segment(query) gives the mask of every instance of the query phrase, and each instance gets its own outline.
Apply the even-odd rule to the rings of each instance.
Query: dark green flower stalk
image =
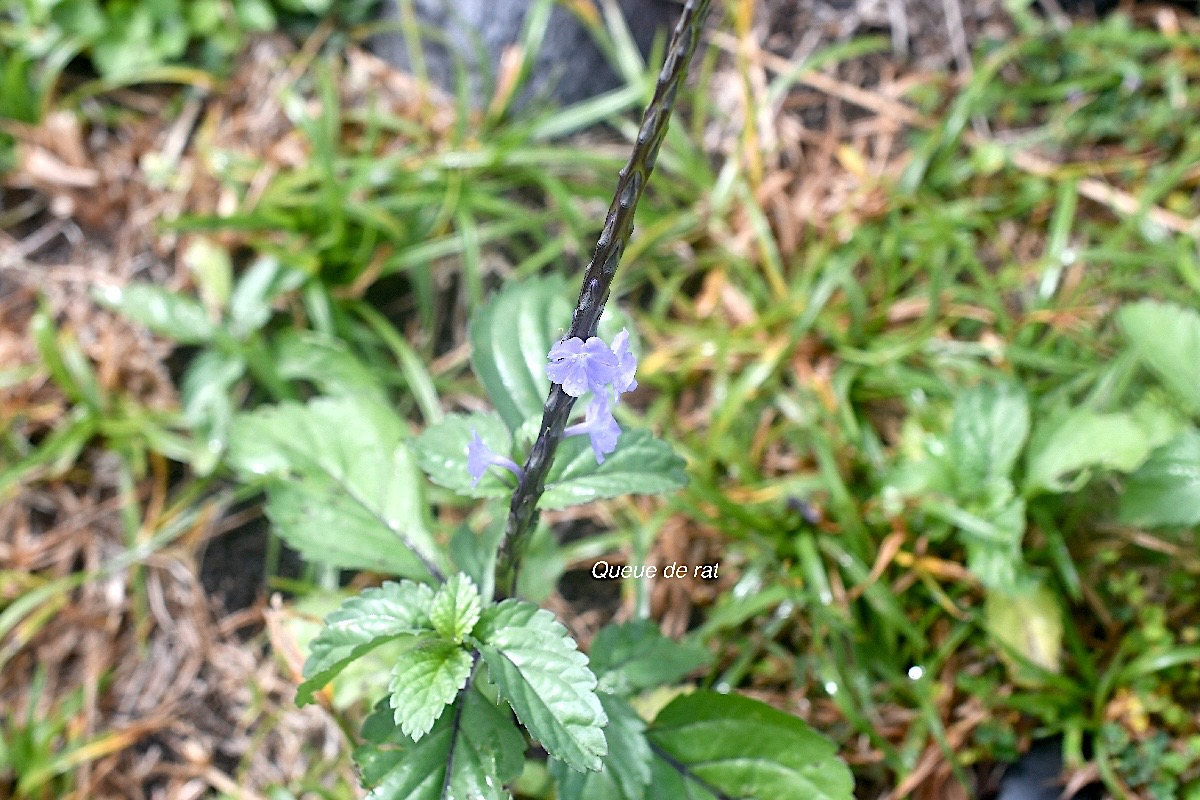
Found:
[[[586,341],[596,335],[598,323],[610,293],[610,288],[626,244],[632,232],[635,211],[654,166],[680,86],[686,78],[691,60],[697,47],[711,0],[687,0],[671,39],[653,98],[645,111],[630,160],[621,171],[603,230],[586,271],[567,339],[576,338]],[[566,392],[561,384],[553,384],[545,403],[539,435],[531,450],[513,497],[506,526],[502,560],[504,577],[500,585],[506,585],[508,595],[515,593],[522,551],[538,519],[537,504],[544,491],[545,479],[571,413],[576,398]]]

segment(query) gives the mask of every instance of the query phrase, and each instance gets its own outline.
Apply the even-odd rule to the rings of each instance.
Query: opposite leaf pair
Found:
[[[480,660],[486,665],[491,683],[521,721],[552,755],[577,770],[598,770],[607,751],[603,728],[608,719],[595,694],[596,678],[587,666],[587,660],[551,613],[527,602],[512,599],[486,606],[471,579],[460,573],[447,580],[436,593],[428,586],[411,582],[389,583],[350,599],[326,619],[326,626],[313,643],[297,698],[300,705],[311,701],[312,695],[352,661],[387,641],[404,640],[409,646],[395,663],[389,688],[395,724],[416,744],[443,718],[449,705],[460,715],[468,698],[468,685]]]

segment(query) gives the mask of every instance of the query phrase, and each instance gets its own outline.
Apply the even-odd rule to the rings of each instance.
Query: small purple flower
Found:
[[[605,454],[612,453],[616,448],[621,429],[611,413],[606,395],[598,394],[589,405],[583,422],[568,427],[563,433],[567,436],[585,434],[589,436],[597,464],[603,464]]]
[[[629,348],[629,333],[624,329],[614,337],[611,350],[618,362],[613,385],[618,395],[636,389],[637,385],[635,374],[637,366],[637,359]]]
[[[512,472],[520,480],[523,476],[523,469],[510,459],[498,455],[490,449],[474,429],[472,429],[473,437],[467,448],[467,469],[472,478],[472,488],[476,487],[490,466],[500,466]]]
[[[553,383],[560,384],[568,395],[578,398],[589,390],[598,395],[617,377],[618,356],[609,349],[599,337],[591,337],[586,342],[576,336],[560,341],[553,346],[548,355],[550,362],[546,368],[546,374]]]

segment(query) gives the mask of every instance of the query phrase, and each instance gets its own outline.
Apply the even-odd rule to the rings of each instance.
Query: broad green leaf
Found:
[[[550,612],[538,608],[531,603],[510,599],[485,610],[474,632],[491,679],[525,726],[553,757],[580,771],[600,769],[607,747],[602,729],[607,719],[595,693],[596,679],[587,666],[587,657],[577,650],[574,642]]]
[[[1172,304],[1144,300],[1123,307],[1118,313],[1118,320],[1138,358],[1157,374],[1159,378],[1192,413],[1200,413],[1200,341],[1200,312]]]
[[[756,800],[850,800],[854,781],[848,768],[836,756],[836,746],[799,720],[762,703],[739,695],[703,691],[680,696],[660,712],[647,735],[660,757],[655,759],[654,779],[646,796],[657,798],[752,798]]]
[[[600,691],[621,695],[629,695],[657,686],[676,682],[694,670],[710,663],[711,657],[707,650],[698,644],[676,642],[663,635],[656,624],[648,620],[638,620],[619,624],[612,624],[600,630],[593,641],[590,652],[590,666],[597,676]]]
[[[1200,524],[1200,432],[1192,430],[1176,438],[1153,452],[1142,466],[1127,479],[1120,503],[1120,520],[1128,524],[1151,527],[1162,526],[1187,526]]]
[[[304,666],[305,681],[298,688],[297,703],[301,706],[311,702],[313,693],[323,687],[350,662],[383,643],[405,635],[416,636],[433,630],[429,615],[434,593],[428,586],[408,581],[397,583],[388,581],[378,588],[368,588],[359,595],[348,599],[325,619],[325,625],[311,644],[309,656]]]
[[[216,334],[218,329],[201,303],[193,298],[170,291],[160,286],[143,283],[130,283],[123,287],[109,286],[99,291],[97,297],[100,302],[154,332],[170,338],[181,344],[200,344],[210,341]]]
[[[277,337],[274,344],[275,370],[283,379],[309,381],[320,389],[320,393],[331,396],[348,395],[359,396],[386,403],[386,393],[372,372],[354,356],[342,341],[316,333],[289,329]]]
[[[506,711],[491,704],[478,691],[469,690],[441,715],[428,734],[415,743],[395,726],[391,710],[385,706],[376,710],[364,724],[363,735],[370,742],[356,752],[355,757],[361,766],[364,785],[373,788],[367,800],[509,800],[511,794],[503,787],[520,775],[526,742]]]
[[[1082,407],[1071,411],[1055,423],[1049,432],[1038,436],[1035,448],[1031,449],[1026,477],[1027,491],[1047,490],[1053,492],[1072,491],[1087,479],[1087,472],[1092,468],[1105,468],[1123,472],[1132,471],[1145,461],[1151,450],[1163,442],[1155,438],[1155,431],[1131,413],[1098,413]],[[1071,476],[1078,476],[1081,480],[1067,481]]]
[[[417,741],[428,732],[441,715],[445,707],[451,703],[470,677],[472,666],[472,656],[458,644],[431,635],[422,638],[411,648],[404,652],[394,666],[389,686],[395,721],[405,735]]]
[[[492,598],[495,590],[495,572],[499,547],[504,535],[506,518],[501,513],[482,531],[477,533],[464,523],[459,527],[451,538],[449,545],[450,554],[457,568],[472,578],[479,589],[479,593],[482,598]]]
[[[981,384],[965,391],[955,401],[952,426],[947,444],[959,499],[981,495],[997,480],[1009,478],[1029,434],[1030,416],[1027,398],[1022,387],[1012,383]]]
[[[549,349],[564,333],[572,315],[565,279],[559,276],[510,282],[474,314],[470,324],[471,360],[473,369],[509,430],[515,430],[529,415],[540,414],[551,386],[545,372]]]
[[[463,639],[474,627],[480,617],[482,609],[480,594],[471,579],[464,574],[460,573],[449,578],[440,588],[434,598],[430,611],[430,618],[435,629],[440,635],[456,643],[461,643]]]
[[[427,526],[421,479],[407,445],[406,425],[390,409],[361,397],[320,398],[303,405],[288,403],[241,415],[235,420],[228,460],[247,480],[257,476],[269,478],[267,512],[282,539],[309,559],[347,569],[364,569],[421,579],[430,578],[434,569],[440,570],[440,556]]]
[[[1053,673],[1059,673],[1063,634],[1062,612],[1054,592],[1044,585],[1034,583],[1027,586],[1018,594],[988,591],[985,602],[985,620],[989,633],[1008,650],[1002,649],[1001,655],[1006,662],[1015,681],[1025,685],[1040,685],[1042,681],[1034,671],[1028,669],[1010,654],[1010,650],[1035,666]]]
[[[678,456],[667,442],[656,438],[648,431],[640,429],[626,429],[621,434],[616,451],[607,456],[603,464],[597,464],[587,436],[571,436],[561,443],[547,478],[546,489],[539,503],[540,508],[557,509],[627,494],[654,494],[681,488],[687,484],[684,460]]]
[[[467,449],[475,431],[493,452],[506,458],[510,455],[511,435],[500,418],[495,413],[466,415],[449,415],[441,422],[428,428],[415,440],[413,448],[420,466],[433,482],[469,497],[510,497],[515,486],[515,476],[501,467],[490,467],[476,486],[472,487],[472,479],[467,469]]]
[[[651,775],[652,753],[645,736],[646,725],[626,700],[603,692],[598,696],[609,721],[604,731],[610,752],[604,757],[602,769],[598,772],[581,773],[556,760],[551,762],[550,770],[558,784],[557,800],[644,800]]]

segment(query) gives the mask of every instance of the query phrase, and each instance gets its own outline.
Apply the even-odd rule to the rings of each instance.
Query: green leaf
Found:
[[[490,467],[476,487],[471,487],[472,479],[467,469],[467,449],[475,430],[492,452],[508,457],[511,446],[511,435],[500,418],[494,413],[476,413],[468,415],[449,415],[441,422],[428,428],[415,440],[413,448],[420,466],[433,482],[469,497],[510,497],[515,485],[515,476],[501,467]]]
[[[964,508],[935,501],[922,503],[922,508],[956,526],[958,535],[967,551],[967,565],[987,588],[1002,591],[1015,591],[1024,570],[1024,562],[1021,547],[1026,528],[1026,505],[1023,498],[1016,497],[1011,482],[1006,479],[998,479],[990,486],[988,495]]]
[[[1050,431],[1037,437],[1037,448],[1031,449],[1026,477],[1027,491],[1065,492],[1078,488],[1087,478],[1091,468],[1105,468],[1123,472],[1132,471],[1145,461],[1152,448],[1163,442],[1154,440],[1154,431],[1149,429],[1131,413],[1099,413],[1082,408],[1072,410],[1054,424]],[[1067,478],[1078,474],[1079,480],[1070,483]]]
[[[311,332],[289,329],[278,336],[274,342],[275,369],[279,376],[287,380],[307,380],[319,388],[321,393],[329,396],[348,395],[360,396],[383,403],[387,401],[386,393],[372,372],[352,354],[346,344],[337,339]]]
[[[558,784],[557,800],[644,800],[651,775],[652,754],[645,735],[646,725],[626,700],[607,693],[600,693],[599,699],[609,721],[604,730],[609,749],[600,772],[579,773],[557,760],[551,761],[550,770]]]
[[[390,638],[366,650],[345,665],[343,669],[330,679],[327,686],[332,708],[344,712],[378,696],[378,687],[387,685],[394,665],[404,651],[413,645],[415,636],[402,635],[397,638]],[[324,627],[324,619],[339,608],[346,600],[358,593],[350,589],[334,591],[315,588],[284,607],[281,621],[301,652],[308,653]],[[312,694],[319,687],[314,684]]]
[[[233,336],[242,339],[261,328],[269,319],[272,311],[271,304],[275,297],[299,286],[306,278],[302,271],[282,266],[274,257],[262,257],[253,264],[238,281],[232,293],[229,306],[229,328]]]
[[[551,613],[526,602],[510,599],[485,610],[474,632],[491,679],[525,726],[552,756],[579,771],[600,769],[607,747],[602,729],[607,719],[595,693],[596,679],[587,666],[587,657],[576,649],[575,643]]]
[[[227,354],[215,349],[206,349],[191,362],[180,389],[184,416],[196,435],[196,454],[192,460],[193,469],[203,476],[211,473],[227,446],[235,413],[233,387],[245,375],[246,365],[240,356]]]
[[[484,598],[492,598],[495,590],[495,572],[499,546],[503,538],[506,520],[503,515],[499,515],[482,531],[477,533],[464,523],[459,527],[451,538],[449,545],[450,554],[457,568],[469,576],[479,588],[479,595]]]
[[[280,536],[308,559],[347,569],[365,569],[420,579],[429,579],[440,566],[440,556],[427,526],[421,479],[406,443],[406,425],[389,408],[360,397],[320,398],[303,405],[287,403],[238,416],[234,423],[228,462],[246,478],[267,477],[268,500],[266,509]]]
[[[809,729],[801,720],[744,696],[701,691],[678,697],[660,712],[647,735],[658,756],[648,797],[693,798],[753,798],[757,800],[850,800],[854,784],[850,771],[836,756],[835,744]]]
[[[131,283],[122,287],[108,286],[96,293],[98,301],[154,332],[170,338],[181,344],[198,344],[210,341],[216,334],[218,329],[201,303],[193,298],[173,292],[159,286],[142,283]]]
[[[1155,372],[1164,385],[1193,413],[1200,413],[1200,340],[1200,315],[1195,310],[1147,299],[1123,307],[1118,313],[1118,320],[1139,360]]]
[[[1200,432],[1192,430],[1153,451],[1146,462],[1128,478],[1120,502],[1119,516],[1122,522],[1133,525],[1150,527],[1165,526],[1188,526],[1200,524]]]
[[[487,701],[478,691],[469,690],[443,713],[427,735],[415,743],[395,726],[391,710],[384,706],[371,715],[364,724],[363,735],[369,742],[355,753],[355,758],[361,765],[364,784],[373,788],[367,800],[509,800],[510,794],[503,787],[517,777],[522,770],[525,740],[506,712]]]
[[[1035,686],[1042,684],[1041,677],[1010,654],[1015,653],[1022,659],[1041,669],[1054,673],[1059,672],[1063,637],[1062,612],[1055,594],[1051,589],[1039,583],[1030,583],[1018,593],[988,591],[985,601],[985,623],[990,634],[1002,645],[1001,654],[1007,665],[1014,680],[1022,685]]]
[[[598,680],[599,691],[622,695],[629,695],[660,685],[675,683],[694,670],[711,662],[711,655],[700,644],[675,642],[663,635],[656,624],[648,620],[638,620],[619,624],[611,624],[600,630],[593,641],[590,652],[590,665]]]
[[[297,705],[311,703],[313,693],[324,686],[349,663],[382,643],[407,635],[415,636],[433,630],[429,615],[434,593],[428,586],[408,581],[397,583],[388,581],[378,588],[368,588],[359,595],[348,599],[325,619],[325,625],[312,643],[303,674],[306,679],[297,690]]]
[[[442,714],[445,707],[453,701],[470,676],[473,663],[471,655],[456,643],[433,636],[427,636],[418,641],[415,646],[405,651],[394,666],[389,687],[395,722],[406,736],[418,741],[429,731]]]
[[[1009,478],[1029,434],[1030,416],[1027,398],[1022,387],[1011,383],[981,384],[964,392],[955,401],[952,426],[947,442],[959,498],[967,498],[982,494],[997,480]]]
[[[570,321],[571,305],[567,298],[566,281],[560,276],[510,282],[472,317],[469,334],[472,349],[471,360],[474,371],[509,430],[515,430],[529,415],[540,414],[551,385],[545,373],[549,349],[563,334]]]
[[[627,494],[654,494],[678,489],[687,485],[684,460],[675,454],[671,446],[644,429],[622,431],[615,453],[608,455],[603,464],[597,464],[587,436],[575,436],[565,439],[560,446],[548,475],[546,489],[539,503],[540,508],[557,509]]]
[[[456,643],[461,643],[466,635],[471,632],[481,615],[482,607],[480,595],[475,585],[468,576],[460,573],[449,578],[438,591],[433,601],[430,611],[430,618],[435,629],[440,635]]]
[[[548,524],[543,520],[538,523],[527,544],[518,578],[518,588],[517,595],[538,604],[553,593],[566,567],[564,554]]]

